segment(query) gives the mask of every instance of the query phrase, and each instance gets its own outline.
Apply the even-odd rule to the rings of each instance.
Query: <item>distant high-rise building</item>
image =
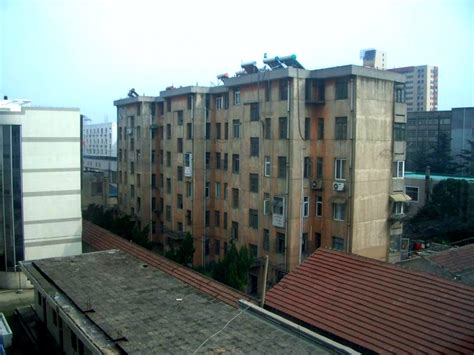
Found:
[[[432,66],[424,65],[422,66],[413,66],[389,69],[389,71],[396,72],[404,75],[406,79],[406,95],[405,99],[408,112],[419,111],[438,111],[438,66]]]
[[[361,59],[363,59],[363,66],[372,68],[377,69],[385,70],[387,66],[387,58],[386,53],[375,49],[367,49],[361,51]]]
[[[0,288],[16,287],[18,278],[12,272],[16,271],[19,261],[78,254],[82,253],[81,230],[82,230],[80,181],[81,151],[81,123],[79,109],[46,108],[23,107],[21,100],[2,100],[0,104],[0,212],[0,278]]]

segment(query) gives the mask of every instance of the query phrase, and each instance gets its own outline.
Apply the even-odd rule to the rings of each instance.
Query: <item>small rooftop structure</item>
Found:
[[[286,276],[268,292],[266,299],[266,307],[294,321],[318,331],[325,331],[339,341],[346,341],[353,347],[362,352],[372,351],[379,353],[472,353],[474,349],[474,288],[448,281],[426,273],[409,271],[393,265],[362,257],[324,249],[319,249],[295,270]]]
[[[0,100],[0,111],[17,112],[21,112],[22,107],[29,107],[31,103],[31,100],[21,99],[2,99],[4,100]]]

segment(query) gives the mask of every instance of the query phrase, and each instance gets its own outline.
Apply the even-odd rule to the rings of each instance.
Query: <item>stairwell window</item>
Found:
[[[250,120],[253,121],[258,121],[259,119],[259,103],[251,103],[250,106]]]
[[[309,216],[309,198],[308,196],[304,196],[303,199],[303,204],[302,209],[303,217],[305,217],[305,218]]]
[[[346,179],[345,174],[346,159],[341,159],[337,158],[335,159],[334,170],[334,174],[335,180],[344,180]]]
[[[405,161],[397,161],[393,162],[393,175],[391,175],[395,178],[404,178],[404,175]]]
[[[264,165],[264,176],[266,177],[270,177],[271,175],[271,157],[269,156],[265,156]]]
[[[338,80],[336,83],[336,100],[345,99],[349,98],[348,97],[348,81],[346,80]]]
[[[404,141],[406,140],[405,135],[406,124],[404,123],[394,123],[394,140],[397,141]]]

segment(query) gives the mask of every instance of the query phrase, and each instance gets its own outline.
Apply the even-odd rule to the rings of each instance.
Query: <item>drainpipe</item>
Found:
[[[291,212],[289,200],[291,184],[290,183],[290,173],[291,151],[291,147],[290,142],[292,130],[291,129],[291,117],[290,94],[290,81],[288,78],[287,85],[287,140],[287,155],[286,178],[286,219],[285,217],[286,223],[285,250],[285,257],[284,255],[285,263],[285,271],[288,271],[288,267],[290,263],[290,255],[288,250],[290,231],[289,222],[290,210]]]
[[[354,228],[353,230],[354,209],[353,207],[355,202],[354,199],[355,171],[355,161],[356,157],[355,146],[356,141],[355,137],[356,127],[356,82],[353,77],[348,83],[350,83],[350,94],[351,128],[351,153],[350,170],[351,168],[350,177],[351,177],[349,199],[347,204],[349,211],[349,218],[347,222],[347,234],[348,236],[346,246],[346,250],[349,254],[352,252],[353,236]]]

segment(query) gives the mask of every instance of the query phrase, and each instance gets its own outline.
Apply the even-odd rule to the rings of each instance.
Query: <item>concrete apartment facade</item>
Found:
[[[18,277],[15,272],[19,261],[78,254],[82,252],[81,233],[82,228],[80,179],[81,153],[81,125],[79,109],[17,107],[18,109],[0,110],[1,187],[1,208],[3,212],[0,217],[0,288],[17,287]]]
[[[396,72],[404,75],[406,79],[406,99],[405,97],[408,112],[419,111],[437,111],[438,107],[438,67],[436,66],[422,65],[424,66],[413,66],[389,69],[389,71]]]
[[[116,184],[117,182],[117,122],[110,122],[112,123],[90,124],[83,124],[83,167],[84,171],[96,171],[104,172],[111,183]]]
[[[156,213],[146,213],[145,220],[151,215],[157,231],[152,237],[166,248],[182,237],[182,232],[191,232],[195,242],[194,265],[201,265],[223,256],[232,240],[239,246],[248,245],[257,258],[268,255],[270,263],[270,278],[275,280],[294,268],[315,249],[322,246],[383,260],[399,261],[399,244],[402,231],[402,205],[407,199],[404,193],[403,173],[405,156],[404,132],[406,120],[406,107],[403,101],[403,75],[350,65],[311,71],[293,67],[241,73],[237,77],[223,78],[223,85],[211,88],[194,86],[167,89],[154,99],[147,97],[130,98],[117,101],[119,130],[135,129],[127,115],[137,115],[137,102],[149,107],[156,104],[155,115],[144,122],[156,122],[157,128],[154,143],[159,163],[152,165],[159,182],[157,189],[152,191]],[[128,150],[129,161],[119,161],[119,205],[122,211],[130,211],[135,202],[129,198],[135,176],[125,172],[137,154]],[[121,138],[119,133],[119,153],[130,145],[130,138]],[[251,281],[253,289],[261,275],[262,268],[255,268]],[[149,195],[151,191],[143,186],[140,194]]]
[[[474,140],[474,107],[469,107],[465,108],[454,108],[451,110],[433,112],[431,111],[409,112],[407,122],[407,170],[411,170],[414,168],[412,160],[419,150],[426,150],[437,145],[441,135],[445,135],[450,142],[451,154],[454,160],[459,160],[458,155],[464,150],[471,149],[469,142]]]

